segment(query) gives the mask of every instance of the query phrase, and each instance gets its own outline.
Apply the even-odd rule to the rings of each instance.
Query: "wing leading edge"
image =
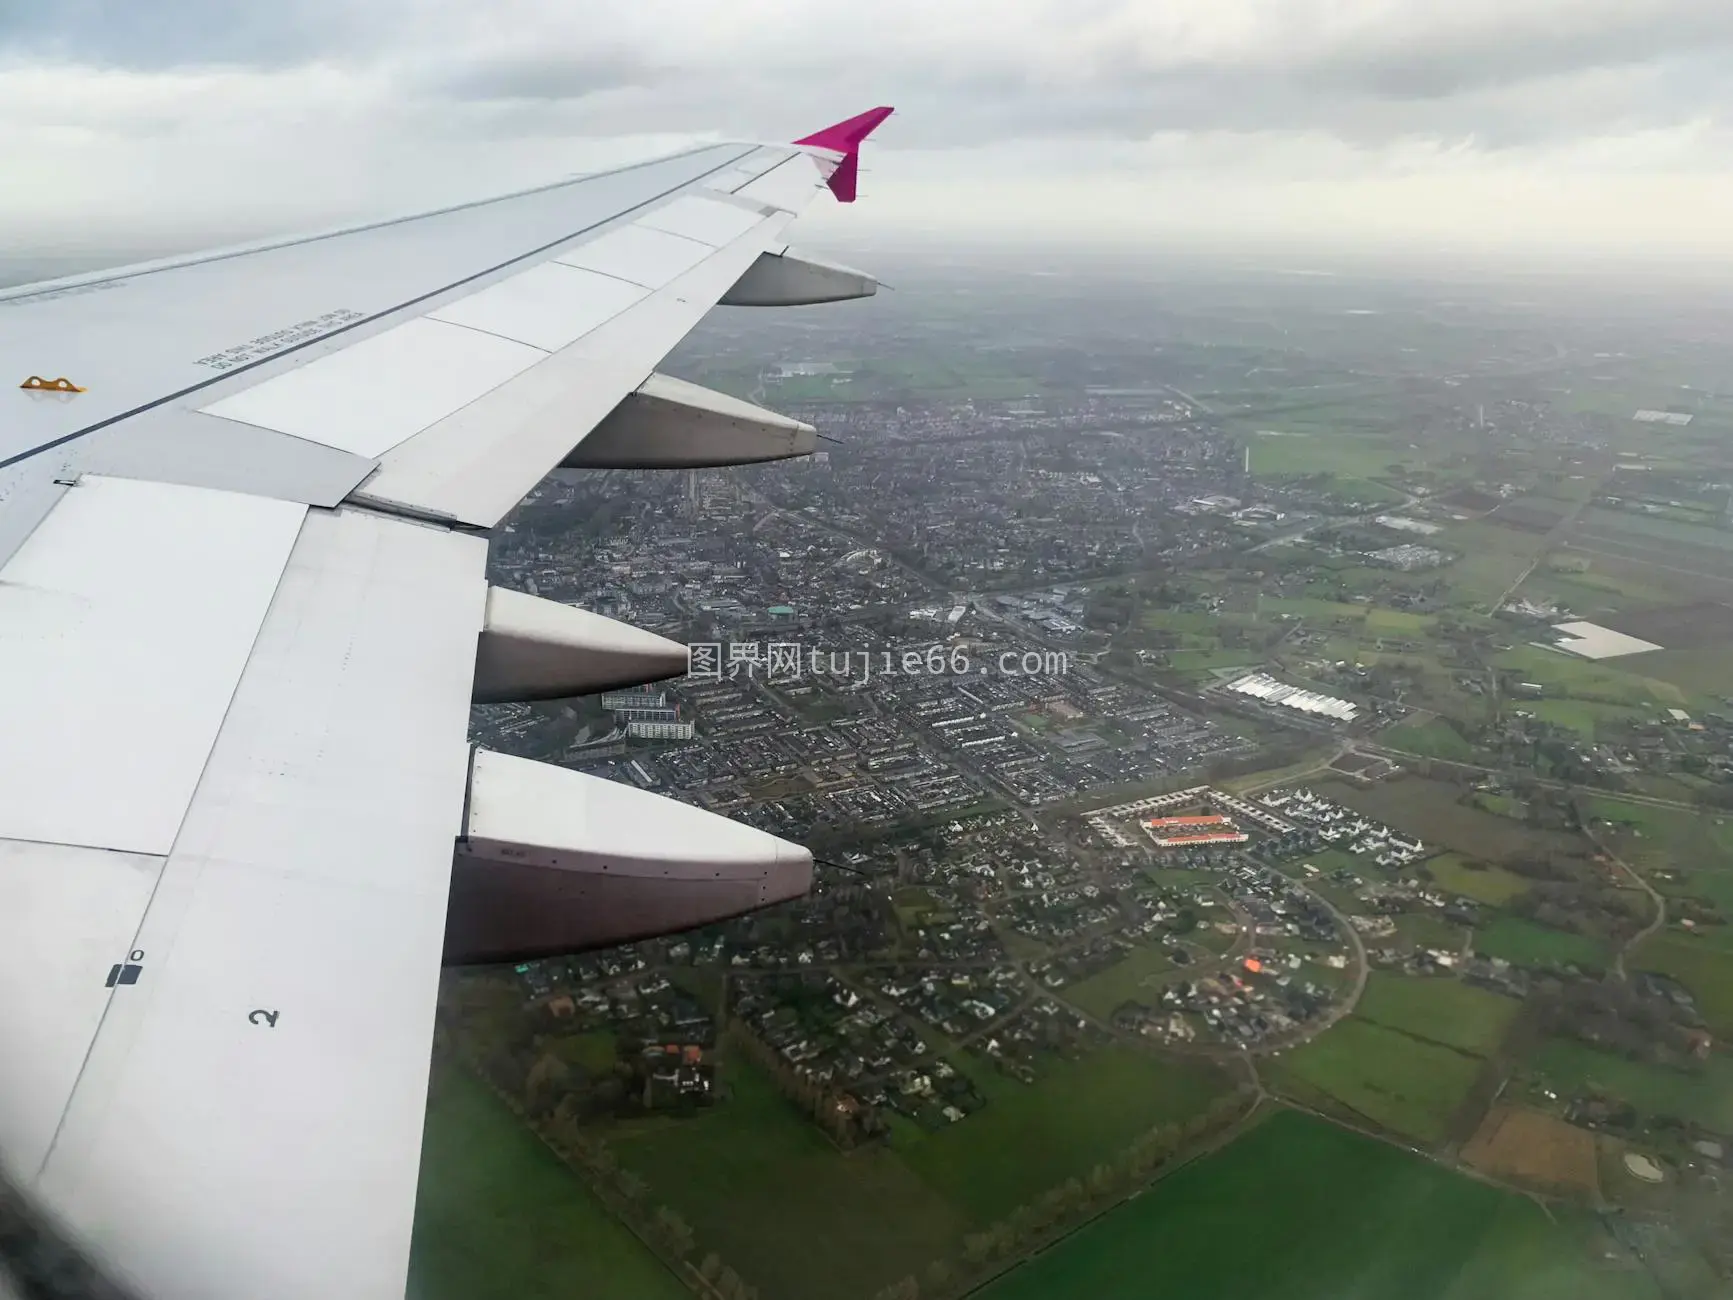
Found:
[[[141,1299],[368,1300],[403,1294],[437,977],[441,961],[574,949],[716,920],[805,892],[813,867],[806,849],[689,807],[541,764],[471,750],[465,733],[471,700],[543,699],[682,674],[685,647],[583,611],[487,586],[485,531],[553,467],[727,465],[810,453],[812,428],[655,372],[656,364],[711,306],[816,303],[868,296],[872,277],[793,253],[782,232],[820,188],[851,202],[859,143],[889,111],[877,109],[785,147],[727,143],[437,214],[0,292],[0,352],[71,387],[0,389],[0,822],[0,972],[28,995],[0,1005],[0,1171]]]

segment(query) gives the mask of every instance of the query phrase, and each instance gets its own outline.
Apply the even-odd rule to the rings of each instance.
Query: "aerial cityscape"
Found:
[[[73,1],[0,9],[0,854],[0,1300],[1733,1300],[1733,43],[1729,0],[433,0]]]
[[[1273,1277],[1293,1296],[1714,1297],[1733,1284],[1733,931],[1733,420],[1726,313],[1680,290],[1625,296],[1617,316],[1583,284],[1078,258],[1028,268],[881,249],[903,287],[842,312],[762,318],[715,312],[669,362],[673,372],[813,422],[827,441],[808,459],[728,471],[556,473],[513,515],[492,548],[494,581],[652,628],[692,647],[687,677],[568,702],[477,707],[475,741],[685,800],[812,846],[819,868],[810,898],[688,934],[565,958],[448,971],[442,988],[411,1294],[895,1298],[1268,1294]]]

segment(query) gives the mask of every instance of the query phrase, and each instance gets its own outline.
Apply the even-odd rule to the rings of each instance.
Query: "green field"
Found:
[[[1529,568],[1544,544],[1544,537],[1486,521],[1476,521],[1453,527],[1427,540],[1427,544],[1460,554],[1461,559],[1439,572],[1460,601],[1487,608],[1513,586]]]
[[[922,1182],[894,1152],[880,1148],[842,1155],[811,1121],[776,1093],[767,1075],[743,1061],[729,1060],[724,1067],[730,1094],[709,1114],[615,1140],[618,1161],[648,1182],[653,1200],[672,1206],[691,1224],[701,1251],[714,1250],[770,1300],[867,1295],[949,1251],[968,1225],[964,1215]]]
[[[896,1123],[891,1145],[840,1153],[812,1122],[776,1093],[768,1077],[751,1064],[731,1059],[723,1066],[729,1093],[710,1113],[615,1139],[619,1162],[649,1183],[653,1200],[674,1207],[692,1226],[701,1251],[714,1250],[770,1300],[854,1300],[957,1251],[963,1234],[996,1221],[1058,1184],[1118,1155],[1135,1136],[1160,1123],[1183,1122],[1230,1086],[1219,1070],[1200,1062],[1159,1059],[1150,1054],[1109,1047],[1072,1062],[1044,1057],[1036,1084],[1021,1084],[973,1057],[956,1061],[986,1095],[986,1107],[955,1124],[927,1133],[910,1123]]]
[[[1494,906],[1502,906],[1524,893],[1532,886],[1529,880],[1503,869],[1472,862],[1458,854],[1448,853],[1427,861],[1426,868],[1440,887],[1450,892]]]
[[[1224,620],[1220,615],[1202,610],[1148,609],[1142,612],[1140,619],[1142,626],[1153,631],[1165,631],[1208,639],[1218,632]]]
[[[1366,627],[1369,633],[1401,637],[1411,636],[1428,631],[1437,624],[1437,616],[1407,611],[1373,607],[1368,610],[1366,618]]]
[[[1146,986],[1142,981],[1175,969],[1165,950],[1153,946],[1139,948],[1107,969],[1067,987],[1063,997],[1098,1018],[1107,1019],[1117,1007],[1128,1001],[1153,1002],[1158,990]]]
[[[1534,714],[1537,718],[1554,726],[1573,731],[1587,739],[1595,738],[1600,727],[1614,727],[1655,720],[1657,710],[1571,699],[1542,699],[1521,704],[1521,708]]]
[[[908,398],[931,400],[1008,400],[1041,394],[1041,382],[1010,370],[993,357],[960,353],[945,361],[930,356],[840,360],[838,373],[774,377],[754,368],[719,366],[704,371],[705,382],[749,400],[762,383],[762,393],[755,399],[789,403],[807,402],[840,403]]]
[[[1399,724],[1384,731],[1378,737],[1380,742],[1402,751],[1448,760],[1473,761],[1476,750],[1457,730],[1444,720],[1436,718],[1420,724]]]
[[[1622,659],[1595,661],[1583,659],[1535,645],[1521,645],[1497,655],[1493,662],[1498,669],[1519,675],[1522,681],[1534,682],[1546,688],[1548,696],[1558,695],[1576,699],[1631,707],[1652,712],[1661,707],[1680,707],[1689,704],[1685,693],[1671,683],[1641,675],[1642,655]],[[1619,663],[1630,663],[1629,670],[1610,666]]]
[[[1651,678],[1674,685],[1705,700],[1715,699],[1727,694],[1729,681],[1733,679],[1733,655],[1725,648],[1700,648],[1691,650],[1669,650],[1646,654],[1642,657],[1643,671]]]
[[[909,887],[897,890],[892,899],[893,908],[900,926],[908,930],[931,924],[936,920],[949,917],[950,913],[943,908],[927,889],[917,887]]]
[[[1514,820],[1520,821],[1524,818],[1526,806],[1522,801],[1512,796],[1485,792],[1475,793],[1472,801],[1476,807],[1499,816]]]
[[[1251,472],[1256,476],[1304,476],[1323,474],[1350,479],[1364,479],[1384,474],[1390,466],[1412,456],[1381,437],[1359,437],[1339,431],[1313,414],[1308,419],[1286,421],[1274,431],[1249,430]]]
[[[1375,818],[1403,833],[1420,837],[1429,844],[1453,849],[1475,860],[1496,864],[1515,854],[1580,848],[1580,839],[1573,835],[1536,829],[1482,810],[1462,801],[1463,791],[1451,783],[1409,775],[1364,787],[1341,781],[1312,782],[1315,793]]]
[[[549,1051],[568,1065],[577,1067],[592,1075],[603,1074],[611,1070],[617,1058],[615,1036],[606,1030],[558,1036],[549,1042]]]
[[[1668,576],[1663,572],[1655,574],[1653,580],[1639,582],[1591,568],[1580,572],[1559,571],[1543,566],[1521,588],[1522,596],[1560,603],[1582,618],[1598,622],[1597,616],[1667,604],[1680,599],[1680,595],[1659,585]]]
[[[1262,651],[1239,649],[1180,649],[1166,652],[1168,670],[1178,673],[1195,674],[1200,680],[1212,676],[1215,669],[1256,667],[1265,657]]]
[[[1621,857],[1640,869],[1671,868],[1699,871],[1733,871],[1733,814],[1690,812],[1629,803],[1617,799],[1596,797],[1584,801],[1585,815],[1606,821],[1611,846]]]
[[[1258,610],[1260,618],[1268,620],[1286,615],[1302,619],[1311,627],[1326,627],[1335,624],[1356,627],[1363,626],[1372,607],[1366,605],[1305,597],[1291,598],[1271,597],[1259,595]]]
[[[1496,1050],[1521,1006],[1513,999],[1453,980],[1441,978],[1415,978],[1374,970],[1355,1013],[1359,1016],[1393,1030],[1482,1057]]]
[[[1451,1116],[1462,1105],[1480,1072],[1480,1060],[1355,1017],[1348,1018],[1310,1042],[1280,1057],[1267,1072],[1273,1086],[1303,1103],[1327,1106],[1333,1101],[1382,1128],[1432,1144],[1443,1139]]]
[[[1134,1136],[1162,1123],[1181,1123],[1231,1086],[1219,1071],[1201,1062],[1165,1059],[1118,1046],[1094,1051],[1080,1061],[1044,1060],[1036,1084],[1025,1085],[968,1057],[959,1062],[986,1095],[987,1106],[961,1123],[898,1144],[903,1161],[936,1193],[979,1226],[992,1222],[1073,1176],[1085,1176],[1096,1163],[1112,1160]]]
[[[1664,543],[1676,543],[1686,547],[1719,550],[1733,549],[1733,534],[1720,527],[1705,527],[1695,524],[1623,511],[1592,508],[1584,515],[1583,526],[1610,535],[1614,534]]]
[[[1280,1112],[1208,1159],[1184,1168],[987,1289],[984,1300],[1148,1300],[1168,1296],[1188,1300],[1605,1300],[1662,1300],[1655,1283],[1641,1270],[1608,1268],[1596,1259],[1590,1220],[1564,1210],[1556,1218],[1525,1197],[1495,1189],[1377,1141],[1294,1112]]]
[[[1733,1034],[1733,953],[1705,940],[1664,930],[1643,942],[1627,962],[1629,969],[1662,973],[1678,980],[1695,996],[1698,1009],[1711,1030],[1720,1038]]]
[[[1463,948],[1464,928],[1437,916],[1427,913],[1408,913],[1395,918],[1398,936],[1418,947],[1445,949],[1454,953]]]
[[[1402,494],[1373,481],[1400,463],[1418,459],[1405,440],[1395,441],[1384,431],[1361,433],[1347,428],[1364,417],[1345,407],[1336,419],[1326,407],[1292,417],[1282,418],[1270,429],[1246,427],[1238,431],[1248,440],[1250,472],[1257,477],[1323,479],[1319,486],[1345,499],[1373,502],[1401,502]]]
[[[1563,1095],[1588,1087],[1627,1100],[1647,1117],[1666,1116],[1688,1120],[1720,1133],[1733,1133],[1733,1057],[1720,1053],[1686,1071],[1630,1060],[1569,1040],[1549,1039],[1530,1061],[1530,1071]]]
[[[1498,958],[1526,967],[1575,965],[1586,970],[1604,970],[1608,966],[1609,956],[1605,945],[1590,937],[1551,929],[1517,917],[1501,916],[1477,930],[1474,942],[1475,951],[1487,957]]]
[[[574,1174],[476,1078],[458,1067],[436,1066],[428,1106],[407,1294],[421,1300],[561,1300],[578,1295],[601,1295],[597,1279],[604,1279],[607,1300],[679,1300],[691,1293],[597,1201]]]
[[[1733,872],[1723,869],[1678,872],[1678,878],[1656,878],[1651,881],[1658,891],[1670,897],[1696,899],[1713,905],[1725,915],[1733,919]]]

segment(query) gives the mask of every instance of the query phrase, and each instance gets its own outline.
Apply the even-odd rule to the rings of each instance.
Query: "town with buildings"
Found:
[[[699,1291],[730,1271],[782,1300],[823,1292],[822,1265],[791,1260],[723,1206],[816,1175],[821,1150],[830,1225],[877,1223],[875,1240],[925,1243],[858,1260],[874,1284],[842,1300],[958,1295],[1093,1209],[1131,1195],[1182,1153],[1257,1140],[1272,1114],[1303,1117],[1551,1205],[1640,1217],[1640,1241],[1618,1219],[1595,1238],[1608,1267],[1721,1258],[1716,1232],[1674,1229],[1657,1210],[1723,1189],[1733,1118],[1706,1097],[1732,1078],[1717,952],[1733,909],[1716,873],[1733,863],[1733,687],[1715,676],[1733,621],[1706,534],[1733,485],[1704,488],[1617,451],[1618,426],[1467,378],[1404,397],[1403,418],[1430,431],[1309,469],[1324,432],[1286,432],[1279,412],[1232,418],[1206,391],[1207,353],[1162,372],[1122,353],[1080,374],[1070,354],[1029,354],[1065,382],[942,397],[921,395],[893,364],[809,359],[818,343],[802,333],[777,366],[744,368],[724,335],[694,354],[694,376],[815,419],[833,441],[807,459],[723,472],[555,474],[495,537],[489,579],[658,631],[690,647],[686,676],[579,700],[476,708],[475,742],[671,796],[811,847],[816,877],[809,897],[681,936],[448,976],[442,996],[443,1041]],[[708,1193],[682,1170],[684,1133],[728,1181]],[[919,1235],[972,1197],[953,1237]],[[1036,1144],[1084,1154],[1049,1167],[1024,1154]]]

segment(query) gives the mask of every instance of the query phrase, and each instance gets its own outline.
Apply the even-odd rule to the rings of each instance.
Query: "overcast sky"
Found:
[[[869,147],[859,206],[814,211],[802,233],[854,242],[907,234],[1322,245],[1568,250],[1733,259],[1733,0],[52,0],[0,0],[0,238],[14,253],[84,247],[146,248],[323,224],[531,183],[717,135],[783,140],[880,102],[900,110]]]

